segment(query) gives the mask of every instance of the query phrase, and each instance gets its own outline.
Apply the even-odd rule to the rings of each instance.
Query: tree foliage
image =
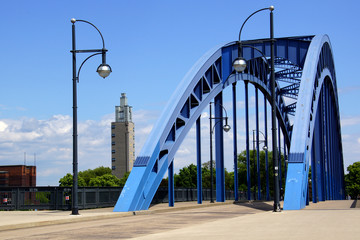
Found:
[[[111,174],[106,173],[106,174],[99,176],[94,177],[96,178],[91,178],[89,182],[89,186],[97,186],[101,187],[116,186],[120,186],[120,179],[119,179],[115,176]]]
[[[356,199],[360,193],[360,162],[356,162],[347,167],[348,172],[349,173],[345,175],[345,180],[346,190],[347,194],[351,196],[351,198]]]
[[[194,164],[190,164],[190,165],[181,169],[180,168],[179,174],[174,174],[174,183],[175,187],[194,188],[196,188],[197,184],[197,168]]]
[[[179,170],[179,174],[174,174],[174,183],[175,187],[192,188],[197,188],[197,167],[193,164],[188,165]],[[247,176],[246,155],[246,151],[242,151],[238,156],[238,173],[239,191],[247,191]],[[250,169],[251,183],[252,187],[251,191],[257,191],[257,166],[256,168],[257,161],[256,150],[250,150],[249,154],[250,160]],[[265,151],[261,151],[259,154],[260,158],[260,171],[261,191],[264,195],[266,192],[266,179],[265,156]],[[202,164],[202,188],[211,188],[211,181],[210,162],[206,162]],[[274,182],[272,162],[272,152],[268,150],[268,159],[269,181],[270,195],[273,191],[273,182]],[[228,172],[225,168],[225,188],[230,190],[234,189],[234,172]],[[285,185],[284,164],[284,158],[282,154],[281,168],[282,176],[282,187],[286,186]],[[216,171],[215,160],[213,163],[213,174],[214,188],[216,184]],[[167,187],[168,181],[168,177],[162,181],[160,186]]]
[[[186,166],[179,170],[179,174],[174,174],[174,186],[180,188],[197,188],[197,167],[193,164],[188,165],[190,166]],[[211,188],[211,177],[210,166],[209,162],[207,162],[202,164],[202,188]],[[233,189],[234,185],[234,176],[233,172],[228,172],[225,168],[225,189]],[[213,169],[213,181],[214,181],[213,185],[215,188],[216,182],[216,174],[215,163]],[[162,180],[161,186],[166,187],[168,183],[168,178]]]
[[[64,187],[69,187],[73,186],[73,175],[69,173],[67,173],[64,177],[60,178],[59,182],[59,186]],[[78,186],[82,187],[86,186],[85,183],[84,179],[82,177],[78,176]]]
[[[130,172],[126,172],[122,178],[120,179],[119,186],[123,187],[125,184],[130,174]]]
[[[239,191],[247,191],[247,175],[246,154],[245,150],[238,155],[238,167]],[[257,154],[256,150],[249,150],[250,169],[250,173],[251,191],[257,192],[257,179],[258,181],[257,172]],[[266,192],[266,151],[259,151],[260,169],[260,181],[261,191],[264,195]],[[272,155],[272,151],[268,151],[268,163],[269,181],[269,185],[270,195],[274,194],[273,193],[274,180],[273,167]],[[281,167],[282,179],[281,177],[282,185],[280,186],[285,187],[284,162],[284,157],[285,156],[281,155]]]
[[[103,176],[103,175],[110,174],[111,176],[111,170],[109,167],[105,167],[101,166],[99,167],[94,169],[90,169],[83,171],[79,172],[78,175],[79,177],[83,178],[85,182],[85,186],[94,186],[96,185],[91,185],[90,182],[92,179]]]
[[[78,186],[82,187],[89,186],[121,186],[121,183],[125,181],[124,180],[122,181],[115,176],[111,174],[111,170],[110,168],[102,166],[94,169],[89,169],[84,171],[80,171],[78,174]],[[73,186],[73,178],[72,174],[68,173],[66,175],[59,180],[59,186],[69,186],[67,187]]]

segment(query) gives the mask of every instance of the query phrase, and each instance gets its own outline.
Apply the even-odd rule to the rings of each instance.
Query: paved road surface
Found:
[[[107,218],[96,220],[82,219],[84,220],[61,224],[54,221],[52,225],[0,231],[0,239],[135,239],[217,239],[287,239],[360,239],[360,208],[350,208],[352,201],[329,201],[323,203],[313,204],[302,211],[284,211],[280,213],[273,213],[271,203],[263,203],[259,202],[238,204],[222,204],[199,208],[194,204],[187,207],[170,209],[162,206],[156,206],[147,212],[139,212],[135,215],[128,215],[124,217],[112,215]],[[72,219],[77,217],[72,215]]]

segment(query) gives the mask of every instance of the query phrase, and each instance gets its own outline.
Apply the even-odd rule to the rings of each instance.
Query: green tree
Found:
[[[87,186],[97,186],[101,187],[114,186],[120,186],[120,178],[119,180],[116,176],[106,173],[108,174],[100,175],[102,176],[97,176],[89,181],[89,185]]]
[[[174,183],[175,187],[195,188],[196,188],[197,184],[197,168],[194,164],[190,164],[190,165],[179,170],[179,174],[175,174],[174,177]]]
[[[238,167],[239,191],[247,191],[247,175],[246,156],[246,152],[244,149],[238,156]],[[257,191],[257,166],[256,168],[257,161],[257,157],[256,150],[250,150],[249,154],[250,160],[250,178],[252,187],[251,191]],[[265,155],[265,151],[261,151],[259,154],[260,158],[260,171],[261,191],[264,195],[266,192],[266,178]],[[269,179],[269,183],[270,195],[273,195],[274,176],[272,171],[273,167],[272,155],[272,151],[268,151],[268,163]],[[281,160],[282,182],[283,189],[285,185],[284,164],[284,155],[281,156],[282,162]]]
[[[197,168],[198,167],[193,164],[188,165],[190,166],[183,167],[183,168],[179,170],[179,174],[174,174],[174,183],[175,187],[192,188],[196,188],[197,186]],[[211,173],[209,168],[210,166],[209,162],[206,162],[202,164],[202,187],[205,188],[210,188],[211,186]],[[233,189],[234,185],[234,173],[232,172],[228,172],[225,168],[225,188],[228,189]],[[213,170],[213,175],[214,185],[213,184],[214,188],[216,184],[216,172],[215,165],[214,163]],[[168,178],[162,180],[161,186],[162,186],[166,187],[168,182]]]
[[[94,169],[90,169],[83,171],[79,172],[78,175],[80,177],[84,179],[85,183],[86,186],[90,186],[90,180],[94,178],[102,176],[106,174],[111,174],[111,170],[109,167],[105,167],[101,166]]]
[[[203,188],[211,188],[211,176],[210,165],[210,161],[209,161],[202,164],[202,184]],[[229,190],[233,190],[234,188],[234,172],[228,172],[226,168],[225,169],[225,189]],[[216,163],[217,162],[213,161],[213,185],[215,189],[216,181]]]
[[[225,189],[229,190],[233,190],[234,188],[234,172],[228,172],[225,167]]]
[[[345,179],[346,193],[350,195],[352,199],[356,199],[360,193],[360,162],[356,162],[347,167],[348,174],[345,175]]]
[[[211,187],[211,176],[210,165],[210,161],[202,164],[202,187],[205,188],[210,189]],[[213,175],[214,187],[215,185],[216,179],[216,175],[215,164],[213,164]]]
[[[120,179],[119,186],[123,187],[125,184],[130,174],[130,172],[126,172],[122,178]]]
[[[64,187],[69,187],[73,186],[73,175],[69,173],[66,174],[66,175],[59,180],[59,186]],[[82,177],[78,176],[78,186],[82,186],[80,187],[86,186],[84,179]]]
[[[202,163],[202,168],[204,168],[210,170],[210,161]],[[213,169],[217,168],[216,167],[216,163],[214,160],[213,162],[212,166],[213,164]]]
[[[121,185],[121,181],[116,177],[111,174],[111,170],[110,168],[102,166],[94,169],[89,169],[84,171],[80,171],[78,174],[78,186],[84,187],[85,186],[119,186]],[[73,184],[73,178],[72,174],[68,173],[66,175],[59,180],[59,186],[72,186]],[[122,180],[125,181],[127,180]]]

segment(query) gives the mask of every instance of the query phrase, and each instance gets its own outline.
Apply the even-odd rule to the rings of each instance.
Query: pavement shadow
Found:
[[[273,206],[270,204],[266,202],[256,201],[247,201],[245,202],[234,202],[234,205],[238,205],[241,206],[255,209],[265,211],[271,211],[273,210]]]
[[[357,199],[355,199],[352,204],[350,208],[355,208],[360,207],[360,206],[357,206]]]

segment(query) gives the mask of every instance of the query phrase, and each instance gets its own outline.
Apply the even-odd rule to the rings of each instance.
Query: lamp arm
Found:
[[[270,66],[269,62],[267,58],[263,52],[257,48],[250,45],[242,45],[242,47],[248,47],[253,49],[259,52],[263,57],[266,61],[269,66]]]
[[[92,57],[96,55],[99,55],[103,53],[96,53],[94,54],[93,54],[88,57],[83,61],[78,70],[76,78],[77,82],[79,82],[79,77],[80,71],[85,62]]]
[[[105,49],[105,44],[104,39],[101,32],[100,31],[95,25],[90,22],[89,22],[85,20],[77,20],[75,21],[84,22],[90,24],[92,26],[97,30],[101,37],[103,45],[103,49]]]
[[[229,118],[226,117],[222,117],[224,118],[209,118],[212,119],[222,119],[216,122],[211,130],[212,135],[214,132],[215,126],[219,123],[223,121],[225,118],[226,124],[227,126],[227,119]]]
[[[257,131],[262,134],[264,138],[263,142],[264,141],[265,143],[265,138],[266,140],[264,133],[259,130]]]
[[[213,105],[218,104],[223,108],[224,112],[225,110],[226,117],[223,117],[227,119],[227,112],[223,105],[219,103],[211,102],[209,103],[211,104],[215,104]],[[212,119],[216,119],[214,118],[213,118]],[[211,116],[209,117],[211,118]]]
[[[241,41],[241,33],[244,26],[247,21],[255,14],[261,11],[268,10],[270,10],[269,6],[268,8],[266,8],[260,9],[251,14],[243,23],[240,29],[239,34],[239,44]]]

